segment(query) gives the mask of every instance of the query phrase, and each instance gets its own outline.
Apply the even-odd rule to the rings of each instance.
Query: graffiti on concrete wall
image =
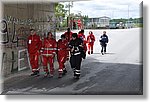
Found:
[[[14,23],[18,25],[32,25],[33,24],[33,20],[29,19],[21,19],[10,16],[4,16],[4,19],[9,23],[7,24],[12,23]]]
[[[53,15],[48,15],[46,20],[43,18],[35,20],[34,21],[30,19],[24,20],[12,17],[13,16],[5,16],[3,20],[1,22],[2,27],[1,30],[1,36],[0,45],[3,46],[4,50],[3,52],[2,63],[1,65],[2,67],[6,72],[3,73],[9,74],[15,70],[18,70],[18,52],[23,49],[25,49],[26,49],[27,45],[26,46],[27,37],[29,36],[30,32],[30,28],[36,28],[38,34],[41,36],[45,37],[44,33],[45,34],[50,31],[54,32],[53,34],[55,35],[56,19],[55,18]],[[24,55],[21,55],[21,57],[25,57],[25,62],[19,62],[22,63],[28,63],[27,60],[27,53],[25,52],[20,53]],[[19,64],[22,65],[24,64]],[[22,49],[20,49],[21,47]],[[20,67],[22,67],[21,65]]]
[[[1,24],[1,41],[0,42],[3,44],[5,44],[9,42],[8,30],[8,26],[6,20],[2,20],[0,26]]]
[[[1,36],[0,44],[3,49],[0,50],[3,50],[2,54],[3,58],[2,56],[2,62],[1,67],[4,73],[4,75],[10,74],[12,72],[18,70],[18,52],[20,49],[21,48],[25,49],[26,47],[26,40],[29,33],[29,28],[24,27],[26,26],[20,25],[19,26],[15,23],[10,23],[10,22],[5,20],[4,18],[1,22],[2,27],[1,30],[0,35],[1,33],[0,37]],[[22,57],[26,56],[26,58],[27,60],[27,56],[25,52],[25,55]]]

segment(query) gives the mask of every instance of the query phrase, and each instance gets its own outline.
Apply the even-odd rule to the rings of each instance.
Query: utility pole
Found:
[[[68,21],[68,26],[70,29],[70,15],[71,7],[73,7],[73,2],[70,2],[70,0],[68,5],[66,5],[66,8],[68,8],[68,14],[69,12]],[[72,27],[71,26],[71,28],[72,28]]]
[[[127,26],[127,30],[129,27],[129,4],[128,6],[128,19]]]
[[[69,18],[70,16],[70,8],[71,6],[70,1],[68,7],[69,5]]]

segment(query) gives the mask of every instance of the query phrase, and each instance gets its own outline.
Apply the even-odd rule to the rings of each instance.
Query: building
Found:
[[[105,16],[101,17],[93,18],[89,18],[88,24],[88,28],[107,28],[105,27],[109,26],[109,24],[110,18]]]
[[[128,28],[133,28],[134,24],[133,21],[126,21],[125,26],[125,28],[130,29]]]

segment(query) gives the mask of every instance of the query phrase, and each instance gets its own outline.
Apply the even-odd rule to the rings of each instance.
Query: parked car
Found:
[[[110,22],[109,25],[109,29],[117,29],[117,22]]]

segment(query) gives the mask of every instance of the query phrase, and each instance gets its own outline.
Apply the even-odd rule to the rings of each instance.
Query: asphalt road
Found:
[[[141,29],[137,28],[132,29],[106,30],[109,37],[109,42],[107,47],[107,52],[105,55],[101,55],[100,50],[101,48],[99,44],[99,38],[102,33],[103,30],[92,30],[96,37],[96,41],[94,47],[94,54],[90,55],[89,56],[88,54],[86,59],[82,61],[81,74],[81,76],[79,80],[74,79],[73,77],[73,73],[69,63],[68,61],[66,64],[68,72],[67,75],[63,76],[63,78],[58,79],[58,71],[57,73],[58,68],[57,61],[55,64],[55,74],[53,78],[47,77],[49,78],[44,78],[43,72],[41,69],[41,75],[38,77],[31,77],[30,74],[30,70],[23,71],[12,75],[4,79],[3,87],[3,91],[2,94],[76,94],[74,95],[79,94],[86,94],[84,95],[91,94],[101,95],[124,94],[132,94],[139,95],[143,94],[143,78],[142,45],[142,36]],[[89,30],[85,30],[85,35],[88,35]],[[59,34],[58,32],[58,38],[61,33]],[[78,31],[74,31],[72,32],[76,32]]]

